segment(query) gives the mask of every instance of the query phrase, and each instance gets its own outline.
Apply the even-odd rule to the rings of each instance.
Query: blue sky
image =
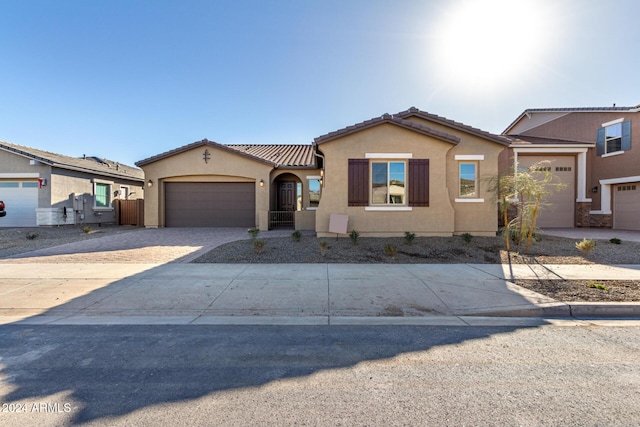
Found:
[[[0,0],[0,140],[73,156],[96,155],[128,164],[204,138],[223,143],[310,143],[317,136],[387,113],[400,112],[412,106],[498,134],[526,108],[564,107],[627,106],[640,104],[637,81],[640,53],[637,32],[640,2],[629,0],[237,0],[220,1],[50,0]]]

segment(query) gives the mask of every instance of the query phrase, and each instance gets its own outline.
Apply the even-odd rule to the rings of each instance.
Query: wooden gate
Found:
[[[116,208],[116,216],[118,225],[132,225],[142,227],[144,226],[144,199],[135,199],[133,200],[116,200],[115,206]]]

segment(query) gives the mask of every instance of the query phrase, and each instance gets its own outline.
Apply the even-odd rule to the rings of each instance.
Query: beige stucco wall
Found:
[[[384,124],[319,145],[325,156],[325,176],[322,196],[316,217],[316,230],[319,236],[333,236],[329,231],[329,216],[333,213],[349,215],[348,230],[356,230],[364,236],[402,235],[406,231],[426,236],[461,234],[467,232],[477,235],[494,235],[497,230],[497,211],[496,198],[489,190],[489,184],[484,181],[485,177],[498,174],[498,154],[503,150],[503,146],[480,138],[439,126],[440,130],[459,136],[462,142],[456,145],[390,124]],[[429,207],[411,207],[411,211],[368,211],[363,207],[349,207],[347,198],[348,158],[363,159],[367,153],[410,153],[413,159],[430,159],[430,182]],[[457,203],[459,185],[458,163],[455,159],[455,154],[472,155],[484,155],[484,160],[478,162],[480,189],[479,197],[484,198],[482,203]],[[412,184],[407,181],[407,188]]]
[[[164,183],[177,181],[188,182],[254,182],[256,186],[256,226],[264,230],[267,224],[262,224],[266,217],[266,213],[269,209],[270,179],[271,166],[267,164],[237,155],[209,145],[204,145],[174,155],[143,166],[146,181],[152,180],[153,186],[145,188],[145,227],[164,227]],[[208,162],[204,162],[203,155],[205,149],[209,151],[210,157]],[[260,188],[259,181],[264,181],[264,186]]]

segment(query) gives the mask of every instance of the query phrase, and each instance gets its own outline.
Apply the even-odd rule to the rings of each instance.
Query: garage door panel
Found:
[[[545,161],[549,161],[539,165],[547,168],[552,175],[552,179],[551,184],[563,183],[566,187],[558,191],[553,191],[546,197],[546,205],[541,207],[537,219],[536,223],[538,227],[546,228],[563,227],[574,227],[575,223],[575,158],[571,156],[560,156],[556,157],[546,156],[521,156],[518,158],[519,166],[528,168],[533,165]]]
[[[255,185],[251,183],[184,183],[165,183],[165,226],[170,227],[251,227],[255,226]]]
[[[38,206],[38,183],[34,181],[0,181],[0,200],[4,201],[6,205],[7,216],[0,218],[0,227],[32,227],[37,226],[37,219],[36,210]]]
[[[615,229],[628,230],[640,230],[640,182],[624,184],[614,186],[614,192],[613,225]]]

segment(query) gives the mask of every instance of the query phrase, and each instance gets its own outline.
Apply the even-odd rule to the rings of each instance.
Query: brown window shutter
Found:
[[[367,206],[369,202],[369,161],[366,159],[348,159],[348,206]]]
[[[429,207],[429,159],[409,159],[409,171],[408,175],[409,197],[409,206],[424,207]]]

